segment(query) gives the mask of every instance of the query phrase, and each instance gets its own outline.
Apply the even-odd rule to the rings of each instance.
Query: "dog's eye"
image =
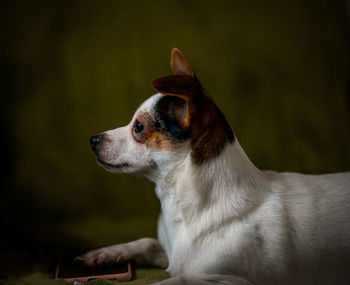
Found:
[[[143,131],[144,127],[144,126],[140,121],[136,120],[134,127],[134,129],[135,133],[139,133]]]

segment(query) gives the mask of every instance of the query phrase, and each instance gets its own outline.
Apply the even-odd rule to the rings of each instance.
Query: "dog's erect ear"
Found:
[[[191,66],[179,49],[173,48],[171,55],[171,66],[172,70],[175,75],[165,76],[155,79],[152,83],[154,88],[159,92],[165,95],[170,95],[182,98],[189,104],[195,96],[198,98],[198,95],[204,95],[204,90],[201,85],[194,73],[194,72]]]
[[[170,65],[171,63],[171,68],[174,74],[181,75],[187,75],[193,77],[195,77],[193,69],[190,64],[186,59],[179,49],[173,47],[171,55],[171,60]]]
[[[155,89],[163,95],[177,97],[183,99],[187,105],[187,113],[183,121],[183,126],[187,128],[190,124],[194,125],[195,117],[202,117],[200,113],[207,113],[205,117],[207,118],[213,112],[208,112],[209,109],[212,109],[213,105],[210,101],[199,81],[195,75],[191,66],[180,51],[176,48],[172,49],[171,61],[171,65],[174,75],[164,76],[153,80],[152,84]],[[202,126],[203,122],[200,123]]]
[[[165,76],[155,79],[152,83],[154,88],[159,92],[165,96],[159,105],[158,113],[162,112],[170,118],[169,125],[174,126],[173,122],[176,121],[180,130],[179,134],[189,136],[191,140],[192,148],[191,156],[194,162],[198,164],[208,161],[218,155],[222,150],[226,142],[234,142],[234,136],[231,128],[223,115],[210,98],[195,75],[191,66],[180,51],[174,47],[172,52],[171,61],[171,66],[175,75]],[[181,98],[182,100],[174,100],[174,97]]]

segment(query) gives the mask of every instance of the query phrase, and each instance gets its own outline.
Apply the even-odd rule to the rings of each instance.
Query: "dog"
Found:
[[[190,64],[179,50],[174,48],[171,55],[171,66],[173,75],[158,78],[153,81],[153,86],[158,92],[140,106],[127,126],[108,131],[91,137],[90,143],[100,165],[112,173],[132,173],[141,174],[156,184],[155,191],[161,203],[161,214],[158,221],[158,239],[144,238],[128,243],[110,246],[88,252],[78,258],[84,263],[91,266],[130,260],[137,263],[166,268],[172,277],[158,284],[350,284],[350,172],[320,175],[309,175],[259,170],[250,160],[240,145],[232,129],[222,113],[208,95],[196,76]]]

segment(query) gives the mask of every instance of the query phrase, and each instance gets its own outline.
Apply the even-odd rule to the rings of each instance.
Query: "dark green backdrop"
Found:
[[[113,175],[98,167],[87,142],[91,135],[128,123],[137,106],[153,93],[150,81],[155,77],[170,74],[169,59],[172,47],[179,47],[194,67],[201,81],[231,123],[241,144],[255,164],[261,168],[316,173],[350,170],[350,106],[348,78],[349,74],[349,26],[346,2],[330,0],[259,1],[58,1],[4,1],[1,6],[1,149],[2,157],[1,200],[0,277],[18,276],[40,270],[49,272],[58,248],[92,247],[126,241],[144,236],[155,236],[159,204],[153,192],[152,184],[143,179],[124,175]]]

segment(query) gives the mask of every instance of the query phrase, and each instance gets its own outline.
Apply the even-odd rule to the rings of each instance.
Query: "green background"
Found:
[[[170,74],[169,62],[171,49],[177,46],[192,64],[199,79],[225,115],[250,158],[259,168],[314,173],[344,171],[350,169],[349,34],[349,26],[346,1],[315,1],[311,0],[279,1],[135,1],[4,1],[1,10],[1,139],[2,165],[0,223],[0,278],[12,278],[7,282],[38,282],[33,272],[52,273],[58,252],[62,249],[90,248],[132,240],[145,236],[156,236],[156,222],[159,210],[159,204],[153,192],[153,185],[144,179],[125,175],[112,175],[98,166],[88,144],[91,135],[127,124],[138,106],[153,93],[151,80],[159,76]]]

